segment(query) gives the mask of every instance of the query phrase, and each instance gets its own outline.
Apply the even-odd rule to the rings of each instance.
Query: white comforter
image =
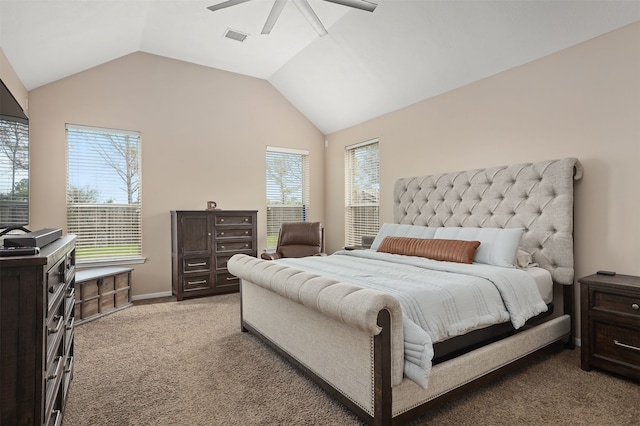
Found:
[[[281,259],[276,261],[288,266],[392,294],[400,302],[403,312],[403,327],[405,346],[404,374],[426,389],[433,357],[433,344],[464,333],[498,323],[511,321],[515,328],[519,328],[530,318],[547,310],[547,306],[542,299],[532,277],[522,270],[479,264],[464,264],[438,261],[422,258],[383,253],[370,250],[340,251],[325,257],[311,257],[296,259]]]

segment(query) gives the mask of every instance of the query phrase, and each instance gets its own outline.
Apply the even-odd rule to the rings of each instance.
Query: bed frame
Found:
[[[573,181],[581,178],[582,167],[576,158],[553,160],[397,180],[394,189],[394,222],[435,227],[452,226],[525,228],[520,247],[532,254],[533,261],[550,271],[556,287],[554,298],[563,299],[552,315],[504,339],[493,342],[433,366],[427,391],[402,375],[404,356],[400,305],[394,298],[386,294],[244,255],[236,255],[228,263],[229,271],[241,279],[241,327],[262,339],[368,424],[381,425],[402,424],[427,412],[520,366],[537,353],[563,346],[573,348]]]

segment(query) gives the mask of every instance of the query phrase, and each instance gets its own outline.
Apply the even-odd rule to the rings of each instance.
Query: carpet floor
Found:
[[[231,294],[176,302],[139,304],[76,327],[74,376],[65,412],[63,426],[140,425],[361,425],[358,419],[251,334],[241,332],[239,324],[239,294]],[[640,384],[598,371],[584,372],[579,367],[579,349],[563,351],[540,359],[513,373],[430,413],[412,425],[640,425]]]

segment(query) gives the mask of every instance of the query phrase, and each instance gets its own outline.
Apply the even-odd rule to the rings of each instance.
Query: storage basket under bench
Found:
[[[132,305],[131,298],[131,274],[132,268],[120,267],[100,267],[76,271],[75,291],[76,295],[75,307],[75,324],[80,324],[128,307]]]

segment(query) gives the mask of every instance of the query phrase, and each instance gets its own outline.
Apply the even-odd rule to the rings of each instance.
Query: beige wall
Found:
[[[344,178],[342,170],[344,146],[376,137],[380,139],[382,223],[392,221],[392,185],[400,177],[573,156],[578,157],[585,167],[584,179],[576,184],[575,240],[577,277],[602,269],[640,275],[640,24],[634,24],[569,49],[328,136],[329,148],[323,149],[323,136],[265,81],[144,54],[137,53],[32,91],[29,95],[32,139],[32,228],[64,226],[64,122],[142,131],[143,141],[144,254],[149,258],[145,265],[137,265],[134,274],[134,295],[162,292],[170,289],[169,209],[200,209],[212,198],[224,208],[260,209],[260,230],[265,228],[264,149],[267,144],[312,150],[312,206],[324,206],[324,211],[314,208],[311,218],[327,224],[327,248],[330,252],[344,245]]]
[[[142,136],[143,255],[148,259],[144,264],[136,265],[132,278],[134,296],[169,292],[171,288],[170,237],[170,209],[205,209],[207,200],[215,200],[222,209],[258,209],[259,250],[266,245],[265,151],[268,145],[310,150],[311,190],[311,219],[323,221],[324,189],[324,136],[266,81],[143,53],[135,53],[33,90],[29,93],[31,150],[31,228],[65,227],[65,123],[140,131]]]
[[[575,186],[575,230],[576,276],[580,277],[604,268],[628,274],[640,275],[640,22],[544,58],[328,136],[329,146],[326,156],[326,220],[330,225],[326,242],[330,251],[344,244],[343,222],[344,218],[343,173],[334,165],[343,162],[344,146],[376,137],[380,139],[381,222],[392,222],[392,189],[396,178],[565,157],[578,157],[584,167],[584,177]]]

